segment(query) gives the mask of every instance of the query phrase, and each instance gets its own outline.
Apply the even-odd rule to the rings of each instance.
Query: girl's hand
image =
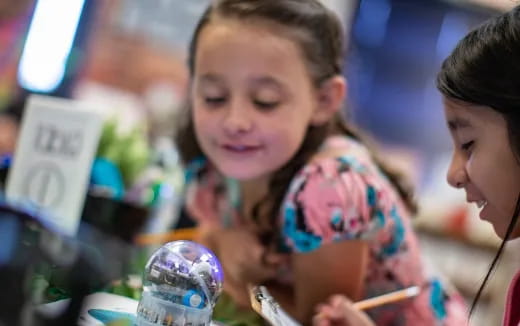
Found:
[[[233,301],[241,307],[250,307],[250,300],[247,288],[247,284],[261,284],[269,280],[274,279],[278,272],[279,265],[288,257],[280,254],[271,253],[260,242],[257,235],[249,229],[242,227],[229,228],[214,230],[210,237],[212,246],[224,270],[224,291],[233,298]]]
[[[244,284],[250,283],[259,284],[267,280],[273,279],[276,275],[279,267],[288,257],[285,255],[269,252],[267,248],[261,244],[256,234],[247,228],[241,227],[234,227],[236,228],[221,229],[212,236],[216,252],[225,272],[225,277],[237,282]]]
[[[336,295],[331,298],[327,304],[319,304],[316,309],[317,313],[313,319],[313,325],[316,326],[376,326],[365,313],[353,307],[352,302],[344,296],[340,295]]]

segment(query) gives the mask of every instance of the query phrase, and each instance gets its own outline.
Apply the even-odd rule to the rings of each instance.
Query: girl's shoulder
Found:
[[[385,227],[390,227],[397,224],[401,225],[401,218],[405,212],[401,210],[403,206],[395,192],[383,175],[371,159],[368,150],[353,139],[345,137],[331,137],[324,145],[320,153],[316,156],[296,174],[291,183],[282,206],[283,234],[289,247],[299,252],[311,251],[326,243],[352,239],[372,239]]]
[[[377,167],[373,161],[367,148],[362,144],[356,140],[350,137],[342,135],[336,135],[328,138],[324,143],[321,148],[300,171],[301,174],[306,174],[314,172],[318,170],[322,172],[327,176],[349,171],[355,173],[362,175],[369,175],[377,172]]]
[[[364,215],[377,206],[385,211],[390,211],[396,208],[404,213],[409,214],[395,187],[378,166],[367,147],[351,137],[341,135],[328,137],[321,149],[294,177],[288,189],[286,200],[296,199],[300,202],[308,201],[313,203],[322,202],[329,206],[334,205],[333,201],[345,206],[345,203],[362,210]]]
[[[288,200],[304,190],[310,194],[314,203],[319,197],[331,198],[336,197],[343,202],[345,197],[350,197],[354,193],[370,193],[375,190],[392,192],[392,187],[389,183],[387,178],[380,170],[373,160],[369,151],[364,145],[349,136],[330,136],[322,146],[319,152],[314,155],[296,174],[293,179],[288,190]]]

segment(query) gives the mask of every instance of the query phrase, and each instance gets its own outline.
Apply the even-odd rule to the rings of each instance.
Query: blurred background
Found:
[[[435,75],[441,63],[461,37],[484,20],[515,5],[513,0],[322,0],[337,12],[346,26],[348,50],[345,58],[346,74],[349,84],[349,96],[345,106],[351,119],[369,132],[383,155],[410,178],[416,189],[421,212],[414,222],[420,234],[426,259],[437,269],[441,270],[469,300],[473,297],[500,243],[488,225],[478,222],[476,208],[467,206],[463,192],[450,189],[445,180],[452,145],[443,119],[440,96],[435,87]],[[186,48],[197,19],[210,0],[0,0],[0,155],[11,155],[16,145],[18,129],[27,96],[34,93],[88,101],[100,113],[116,122],[119,130],[141,130],[147,146],[154,151],[170,148],[176,114],[181,107],[187,84]],[[520,266],[520,258],[511,254],[518,245],[512,242],[506,251],[508,258],[503,260],[484,296],[482,306],[473,319],[473,325],[498,325],[501,318],[505,291],[514,270]],[[173,228],[191,224],[178,204],[167,212],[168,226]]]

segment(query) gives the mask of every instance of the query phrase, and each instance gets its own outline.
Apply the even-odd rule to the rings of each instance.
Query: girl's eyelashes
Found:
[[[269,85],[260,87],[252,92],[250,96],[252,102],[258,109],[263,110],[270,110],[275,108],[281,104],[282,100],[281,91],[276,87]]]
[[[254,105],[258,108],[262,110],[268,110],[273,109],[279,105],[279,101],[267,101],[255,100],[253,99],[252,101]],[[217,106],[226,103],[227,99],[226,97],[205,97],[204,99],[205,103],[211,106]]]
[[[466,151],[470,151],[474,144],[474,141],[469,141],[464,143],[460,146],[462,150],[468,152]]]
[[[279,105],[279,102],[277,101],[269,101],[253,100],[254,105],[263,110],[268,110],[273,109]]]
[[[226,102],[226,97],[205,97],[204,100],[206,103],[213,106],[220,105]]]

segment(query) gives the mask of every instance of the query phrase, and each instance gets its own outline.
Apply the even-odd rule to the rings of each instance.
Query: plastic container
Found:
[[[173,326],[190,325],[197,326],[203,326],[210,325],[213,309],[222,290],[223,282],[222,268],[216,256],[208,249],[197,243],[189,241],[175,241],[166,244],[153,253],[146,265],[143,277],[143,293],[137,309],[137,326],[144,326],[160,325]]]

